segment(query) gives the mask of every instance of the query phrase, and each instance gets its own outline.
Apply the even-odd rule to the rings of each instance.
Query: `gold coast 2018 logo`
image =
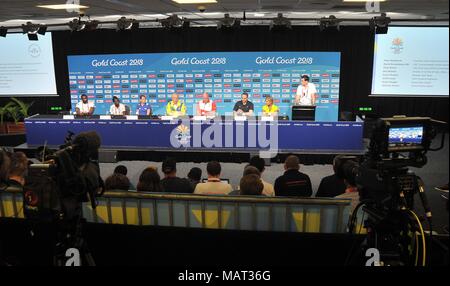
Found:
[[[183,124],[180,124],[176,129],[176,137],[178,141],[181,145],[186,145],[190,143],[191,136],[190,133],[190,128],[187,126]]]
[[[402,39],[398,37],[394,39],[393,38],[391,49],[392,50],[394,54],[399,54],[403,51],[404,47],[403,45],[404,43]]]

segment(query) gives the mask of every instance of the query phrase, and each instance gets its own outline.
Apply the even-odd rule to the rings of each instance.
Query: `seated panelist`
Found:
[[[145,95],[141,95],[139,98],[139,103],[136,108],[136,115],[144,116],[148,116],[152,115],[152,109],[150,105],[146,103],[146,97]]]
[[[110,114],[113,115],[125,115],[126,113],[126,108],[124,104],[120,103],[119,97],[115,96],[113,98],[113,105],[111,105],[110,110]]]
[[[173,94],[172,95],[172,100],[167,104],[166,109],[166,115],[169,116],[177,117],[186,115],[186,105],[182,102],[179,99],[179,95],[175,93]]]
[[[241,101],[236,102],[235,107],[234,105],[233,111],[235,116],[249,116],[253,115],[254,110],[254,106],[253,103],[248,100],[248,93],[244,92],[241,96]]]
[[[86,94],[82,94],[81,97],[81,101],[77,103],[76,108],[76,115],[81,116],[89,116],[93,114],[95,109],[95,106],[93,102],[89,102]]]
[[[271,96],[267,96],[265,102],[266,104],[262,107],[263,115],[264,116],[277,116],[279,111],[278,105],[277,107],[274,103],[274,102],[273,98]]]
[[[197,115],[200,116],[215,116],[216,114],[217,107],[215,102],[211,100],[209,94],[205,92],[204,94],[203,92],[203,99],[197,105]]]

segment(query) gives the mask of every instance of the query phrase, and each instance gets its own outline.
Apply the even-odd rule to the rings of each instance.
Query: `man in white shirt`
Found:
[[[210,98],[209,94],[205,92],[202,96],[203,98],[203,100],[198,103],[197,108],[197,115],[202,116],[215,116],[217,108],[216,109],[216,104],[214,101],[210,100]]]
[[[233,191],[231,185],[227,183],[222,183],[220,179],[221,173],[221,167],[220,163],[216,161],[212,161],[207,164],[207,168],[208,180],[206,183],[198,183],[194,191],[194,194],[217,195],[227,195]]]
[[[83,116],[89,116],[93,114],[95,109],[95,106],[93,102],[89,102],[86,94],[82,94],[81,97],[81,101],[77,103],[76,108],[76,115]]]
[[[125,105],[121,103],[120,102],[119,98],[116,96],[114,96],[113,99],[113,104],[110,108],[110,114],[113,115],[125,115],[126,111]]]
[[[298,86],[295,98],[295,105],[312,106],[314,106],[316,101],[317,94],[317,90],[314,84],[309,82],[309,76],[305,75],[304,74],[301,78],[301,84]]]

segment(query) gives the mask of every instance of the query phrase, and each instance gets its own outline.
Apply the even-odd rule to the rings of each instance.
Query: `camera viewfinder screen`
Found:
[[[418,126],[420,127],[415,126],[417,127],[402,127],[390,128],[389,131],[389,145],[394,145],[398,146],[407,145],[407,146],[414,145],[420,145],[422,144],[423,134],[424,129],[423,126]]]

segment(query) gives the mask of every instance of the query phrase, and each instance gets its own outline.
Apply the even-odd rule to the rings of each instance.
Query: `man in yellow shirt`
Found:
[[[174,93],[173,95],[172,93],[172,100],[167,104],[166,109],[166,115],[175,117],[182,116],[186,115],[186,105],[182,102],[179,99],[179,98],[178,94]]]
[[[266,97],[266,106],[265,104],[262,108],[263,114],[265,116],[277,116],[279,110],[278,106],[274,105],[274,101],[272,97],[271,96],[267,96],[269,97]]]

